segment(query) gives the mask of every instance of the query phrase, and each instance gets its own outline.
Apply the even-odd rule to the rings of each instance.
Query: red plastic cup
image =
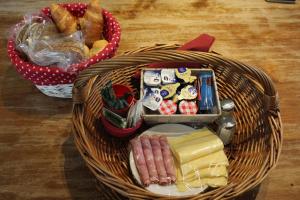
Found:
[[[140,128],[142,124],[142,120],[141,120],[137,123],[135,127],[129,128],[120,128],[116,127],[109,122],[105,117],[101,117],[101,121],[106,131],[110,134],[116,137],[118,137],[120,138],[129,136],[133,134]]]
[[[127,99],[126,100],[128,104],[128,106],[122,109],[115,109],[111,107],[110,107],[103,101],[105,107],[112,111],[113,112],[122,116],[126,116],[129,109],[133,104],[134,102],[133,91],[130,87],[123,85],[119,84],[116,84],[112,85],[112,87],[115,92],[116,96],[117,99],[123,97],[125,93],[129,93],[133,95],[129,95]]]

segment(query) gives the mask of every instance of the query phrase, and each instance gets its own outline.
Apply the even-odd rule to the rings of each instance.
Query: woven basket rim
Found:
[[[114,191],[122,195],[128,196],[131,198],[141,199],[144,193],[146,198],[159,198],[163,196],[154,194],[143,188],[138,187],[137,185],[128,183],[117,177],[109,171],[97,164],[97,160],[87,146],[91,145],[85,139],[85,129],[84,120],[83,122],[86,103],[86,98],[80,98],[84,96],[88,97],[95,81],[101,76],[101,67],[105,66],[111,70],[116,65],[128,64],[133,57],[139,55],[138,60],[146,59],[146,55],[150,56],[150,55],[159,57],[158,54],[164,52],[165,49],[175,49],[179,45],[168,45],[160,44],[160,45],[149,47],[142,47],[136,50],[126,52],[120,57],[116,57],[112,59],[104,61],[84,71],[77,77],[73,91],[73,96],[74,104],[72,116],[75,141],[76,146],[89,168],[98,180]],[[272,125],[272,129],[270,133],[271,138],[269,142],[270,144],[270,151],[266,153],[267,157],[264,161],[260,170],[254,177],[247,177],[240,185],[232,184],[228,185],[223,189],[218,189],[196,195],[181,197],[174,197],[174,199],[181,199],[190,198],[197,199],[224,198],[226,199],[234,197],[258,185],[270,172],[276,165],[278,161],[282,146],[282,137],[283,133],[282,129],[282,125],[279,108],[275,105],[268,108],[270,109],[266,116],[267,122]],[[276,89],[273,87],[271,79],[266,78],[264,73],[260,69],[256,69],[250,72],[260,76],[267,89],[274,90],[269,92],[270,96],[274,95],[278,97]],[[238,66],[241,62],[231,60],[221,56],[216,56],[223,59]],[[173,50],[170,57],[182,53],[181,51],[175,51]],[[136,191],[137,195],[126,192],[129,188]],[[188,53],[192,56],[197,56],[197,54]],[[203,53],[203,55],[209,55],[213,53]],[[140,54],[137,52],[147,52],[144,54]],[[103,69],[102,72],[107,72],[107,69]],[[183,53],[182,58],[183,57],[188,56]],[[160,51],[157,49],[164,49]],[[247,64],[246,67],[250,67]],[[279,133],[275,133],[276,130]],[[121,184],[125,184],[122,187]],[[277,103],[278,99],[275,100]],[[83,129],[84,133],[81,132]]]

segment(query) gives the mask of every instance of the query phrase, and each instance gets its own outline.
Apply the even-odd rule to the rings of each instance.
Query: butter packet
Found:
[[[144,72],[144,83],[148,86],[150,86],[155,87],[160,86],[161,82],[161,75],[159,70],[148,70]]]
[[[147,94],[146,92],[142,101],[143,105],[144,106],[148,108],[153,111],[159,110],[158,109],[163,100],[163,98],[160,94],[160,93],[153,92],[151,89],[153,88],[149,89],[148,88]]]
[[[151,87],[147,87],[145,88],[144,89],[144,96],[148,95],[152,93],[157,94],[155,95],[159,95],[161,90],[159,88]]]
[[[175,74],[175,69],[162,69],[161,72],[161,76],[162,84],[170,84],[175,83],[177,82]]]

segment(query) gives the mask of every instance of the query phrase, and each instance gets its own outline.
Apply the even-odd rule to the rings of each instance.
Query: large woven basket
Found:
[[[158,195],[150,192],[136,184],[128,166],[128,140],[114,138],[105,132],[99,120],[102,103],[100,91],[110,78],[114,83],[131,84],[131,78],[137,70],[149,63],[162,62],[201,63],[205,67],[213,69],[216,75],[220,98],[230,98],[234,100],[236,107],[234,114],[237,121],[237,129],[231,145],[225,149],[230,161],[229,170],[229,182],[227,186],[216,189],[195,196],[181,197],[177,199],[227,199],[235,197],[257,186],[269,173],[275,166],[278,160],[282,145],[282,127],[278,104],[278,96],[275,88],[269,77],[259,69],[225,57],[212,53],[191,52],[185,51],[176,51],[177,45],[159,45],[154,47],[142,48],[125,54],[125,55],[106,60],[82,72],[75,81],[73,92],[74,105],[73,110],[73,119],[75,143],[87,165],[98,181],[102,194],[108,198],[122,199],[126,197],[132,199],[166,199],[171,197]]]

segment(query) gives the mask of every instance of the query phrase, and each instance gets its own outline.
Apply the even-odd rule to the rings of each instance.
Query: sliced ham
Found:
[[[159,184],[161,185],[165,185],[169,183],[171,181],[168,181],[167,174],[165,167],[162,153],[161,148],[160,142],[159,140],[159,136],[152,136],[150,137],[150,141],[152,148],[153,154],[156,167],[159,179]]]
[[[139,138],[135,138],[130,141],[132,148],[133,155],[136,166],[141,180],[143,184],[143,185],[148,186],[150,183],[150,179],[148,170],[143,151],[141,142]]]
[[[145,159],[147,166],[147,167],[149,174],[151,183],[158,183],[159,181],[158,174],[157,172],[155,163],[153,153],[152,148],[149,137],[148,135],[144,135],[140,137],[141,142]]]
[[[167,174],[167,175],[170,179],[172,183],[176,182],[176,173],[175,164],[173,158],[172,153],[169,146],[166,136],[160,136],[159,139],[162,151],[163,158],[165,167]]]

